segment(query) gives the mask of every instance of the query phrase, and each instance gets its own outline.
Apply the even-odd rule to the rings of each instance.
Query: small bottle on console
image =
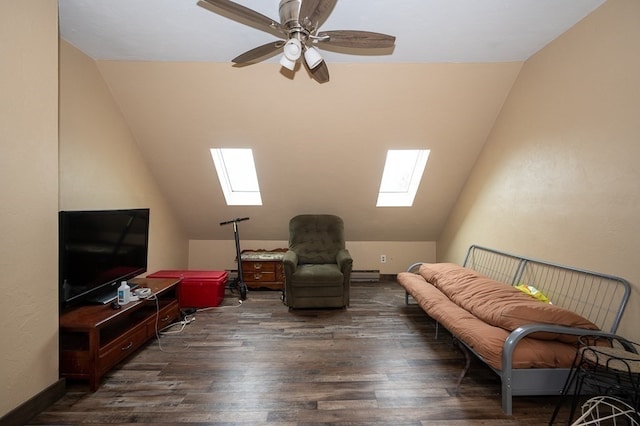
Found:
[[[131,291],[126,281],[122,281],[120,286],[118,289],[118,305],[122,305],[126,304],[130,302],[131,295]]]

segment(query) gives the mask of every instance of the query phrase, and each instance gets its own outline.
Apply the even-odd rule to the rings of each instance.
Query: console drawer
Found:
[[[178,319],[180,315],[180,311],[178,303],[172,302],[171,304],[160,309],[157,319],[157,331],[160,331]],[[156,336],[156,316],[154,315],[146,321],[147,337],[151,338]]]
[[[134,352],[147,340],[147,332],[144,324],[140,324],[116,339],[100,351],[98,362],[98,369],[101,375],[106,372],[119,362]]]

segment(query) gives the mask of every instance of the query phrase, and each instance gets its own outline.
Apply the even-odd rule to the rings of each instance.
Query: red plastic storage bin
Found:
[[[205,271],[183,270],[162,270],[146,276],[149,278],[181,278],[181,282],[178,293],[180,308],[195,308],[216,307],[223,301],[228,275],[228,271]]]

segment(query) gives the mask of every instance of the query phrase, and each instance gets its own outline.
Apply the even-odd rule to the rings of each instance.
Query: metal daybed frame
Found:
[[[526,395],[561,395],[570,368],[544,368],[512,369],[513,353],[518,342],[531,333],[543,331],[576,335],[607,335],[615,333],[629,298],[631,289],[629,282],[619,277],[584,270],[520,256],[476,245],[472,245],[468,250],[463,265],[489,278],[509,285],[528,284],[543,292],[554,304],[570,310],[589,320],[598,326],[602,332],[547,324],[532,324],[520,327],[513,331],[505,341],[502,353],[502,370],[489,367],[501,378],[502,390],[502,406],[505,414],[512,415],[512,397]],[[458,341],[471,352],[484,362],[481,356],[459,339]],[[408,272],[415,272],[421,263],[410,265]],[[464,377],[469,361],[460,378]]]

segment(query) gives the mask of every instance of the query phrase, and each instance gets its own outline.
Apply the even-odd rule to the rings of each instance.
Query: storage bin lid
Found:
[[[161,270],[147,276],[147,278],[173,278],[192,279],[218,281],[222,279],[226,279],[228,275],[228,271],[220,270]]]

